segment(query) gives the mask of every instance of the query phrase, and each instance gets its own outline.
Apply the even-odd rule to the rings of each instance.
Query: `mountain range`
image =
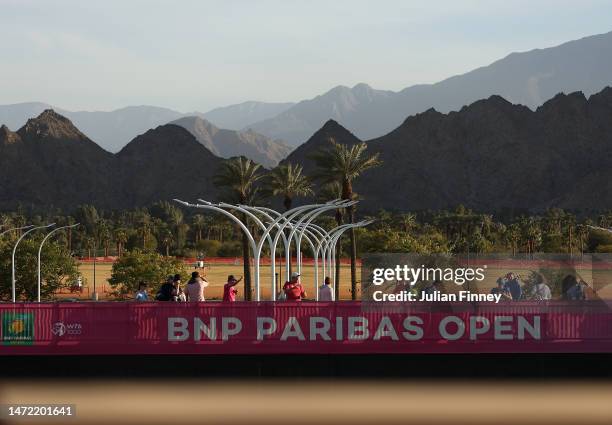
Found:
[[[69,111],[42,103],[32,103],[0,106],[0,122],[13,129],[21,127],[27,119],[36,116],[46,109],[51,108],[72,120],[78,128],[109,152],[117,152],[131,140],[149,129],[189,116],[204,118],[217,127],[234,130],[253,131],[274,140],[283,140],[294,147],[304,142],[328,120],[333,119],[364,140],[379,137],[395,129],[409,116],[433,108],[444,113],[458,110],[465,105],[496,94],[511,102],[524,105],[533,110],[558,93],[580,91],[589,96],[612,84],[612,32],[604,34],[587,37],[554,47],[511,54],[487,66],[431,84],[414,85],[399,91],[376,90],[363,83],[350,87],[338,86],[321,95],[295,103],[247,102],[214,109],[205,113],[197,112],[183,113],[169,109],[150,106],[132,106],[108,112]]]
[[[473,103],[455,112],[444,114],[432,109],[408,118],[397,128],[386,135],[367,142],[369,154],[378,153],[384,165],[365,172],[355,183],[354,188],[363,198],[362,208],[373,212],[381,208],[400,211],[451,208],[461,204],[479,211],[536,211],[555,206],[583,211],[598,211],[612,208],[612,88],[608,88],[587,98],[581,93],[559,94],[534,111],[522,105],[516,105],[496,95]],[[329,148],[329,138],[348,145],[361,142],[358,138],[335,121],[329,121],[306,142],[289,155],[287,162],[302,164],[307,175],[313,173],[315,165],[310,157],[313,151]]]
[[[69,210],[80,204],[88,203],[107,208],[122,208],[148,204],[160,199],[170,199],[177,196],[193,199],[204,194],[215,196],[217,190],[212,183],[212,178],[223,159],[214,155],[181,126],[167,124],[148,131],[137,137],[116,154],[105,151],[76,128],[69,119],[51,110],[45,110],[38,117],[28,120],[26,124],[16,132],[12,132],[4,125],[0,127],[0,209],[13,209],[19,205],[37,208],[61,207]]]
[[[534,109],[560,92],[581,91],[588,96],[599,91],[607,85],[612,85],[612,32],[565,43],[555,47],[511,54],[491,64],[461,75],[454,76],[434,84],[413,85],[398,92],[376,90],[365,84],[359,84],[353,87],[338,86],[324,94],[308,100],[303,100],[275,117],[250,125],[253,130],[270,137],[282,139],[293,145],[299,145],[305,141],[329,119],[333,119],[352,131],[358,138],[367,139],[381,136],[391,131],[401,124],[406,117],[433,108],[444,113],[456,110],[477,100],[497,94],[514,103],[522,104]]]
[[[108,152],[117,152],[136,136],[152,128],[171,122],[175,122],[193,132],[195,137],[217,155],[226,158],[237,155],[243,155],[267,167],[273,167],[290,152],[290,147],[281,140],[274,140],[250,130],[242,131],[219,129],[204,118],[205,114],[195,112],[186,115],[170,109],[148,106],[132,106],[108,112],[98,111],[82,111],[74,112],[52,107],[44,103],[34,102],[0,106],[0,123],[10,128],[20,128],[29,117],[36,117],[46,110],[51,109],[70,119],[80,130]],[[210,128],[208,136],[203,128]]]
[[[378,153],[384,165],[365,172],[353,185],[362,198],[361,211],[376,211],[382,208],[398,211],[432,210],[462,205],[483,212],[540,210],[554,206],[583,211],[599,211],[612,208],[612,87],[588,97],[581,93],[559,94],[533,111],[526,106],[514,104],[496,95],[475,102],[456,111],[445,114],[432,109],[409,117],[397,128],[384,136],[367,141],[369,154]],[[218,200],[219,190],[212,182],[223,160],[214,154],[188,130],[176,124],[161,125],[135,138],[117,154],[112,154],[99,147],[64,117],[51,110],[47,110],[29,121],[15,133],[4,126],[0,127],[0,209],[10,209],[20,205],[41,208],[56,206],[70,209],[79,204],[89,203],[106,208],[120,208],[141,206],[176,197],[193,200],[199,197]],[[311,158],[312,153],[329,147],[330,138],[350,146],[361,140],[334,120],[329,120],[302,145],[292,152],[285,161],[303,165],[306,174],[313,174],[315,166]]]

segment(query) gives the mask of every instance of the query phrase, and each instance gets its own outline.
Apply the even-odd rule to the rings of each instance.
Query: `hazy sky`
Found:
[[[432,82],[488,64],[512,52],[556,45],[569,40],[612,30],[612,1],[518,0],[447,1],[271,0],[167,1],[137,0],[0,0],[0,104],[41,100],[67,109],[107,110],[130,105],[149,104],[173,108],[183,112],[208,109],[249,100],[276,101],[295,101],[316,96],[339,84],[351,86],[364,81],[375,88],[398,90],[413,84]]]

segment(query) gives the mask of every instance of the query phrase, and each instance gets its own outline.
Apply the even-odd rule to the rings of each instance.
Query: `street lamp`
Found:
[[[14,304],[16,301],[16,282],[15,261],[15,257],[17,248],[19,244],[25,237],[28,234],[35,230],[52,227],[56,223],[50,223],[52,224],[42,226],[38,226],[32,227],[22,234],[20,238],[16,242],[12,252],[12,300]]]
[[[32,227],[32,225],[28,225],[26,226],[19,227],[13,228],[11,228],[1,232],[0,234],[0,238],[1,237],[7,233],[11,232],[12,231],[28,229],[31,227]]]
[[[69,228],[73,228],[79,225],[79,223],[75,223],[77,224],[63,226],[55,229],[49,232],[43,239],[39,247],[38,254],[38,280],[37,295],[38,303],[42,302],[41,301],[41,257],[42,249],[44,244],[51,235],[63,229]]]

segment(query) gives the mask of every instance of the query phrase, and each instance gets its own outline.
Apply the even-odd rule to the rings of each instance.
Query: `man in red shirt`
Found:
[[[286,296],[287,301],[293,301],[300,302],[303,297],[304,299],[307,295],[302,286],[300,282],[300,274],[294,271],[291,276],[291,280],[285,283],[283,287],[283,290]]]
[[[235,302],[236,298],[236,295],[238,291],[235,287],[243,278],[237,279],[233,275],[229,275],[228,278],[227,283],[224,285],[223,302]]]

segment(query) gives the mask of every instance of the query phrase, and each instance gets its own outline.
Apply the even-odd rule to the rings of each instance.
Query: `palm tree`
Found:
[[[117,254],[120,258],[121,254],[122,256],[123,248],[128,239],[128,237],[126,229],[122,228],[117,228],[114,233],[115,239],[117,246]]]
[[[109,246],[112,238],[108,221],[103,219],[100,219],[97,227],[98,239],[102,244],[104,248],[104,253],[105,257],[108,257]]]
[[[236,157],[225,161],[221,167],[219,172],[214,178],[215,184],[228,189],[232,198],[242,204],[250,204],[257,191],[256,182],[264,176],[258,172],[260,165],[244,157]],[[242,232],[243,265],[244,271],[244,284],[245,300],[250,301],[251,297],[250,251],[249,242],[246,233]],[[241,218],[243,222],[248,226],[248,217],[243,214]]]
[[[306,196],[313,195],[312,185],[309,178],[302,173],[303,169],[301,165],[293,165],[291,163],[280,165],[273,169],[269,175],[267,184],[268,189],[272,196],[282,196],[285,209],[287,211],[291,209],[294,198],[298,196]],[[291,247],[289,250],[289,258],[292,258]],[[291,262],[287,265],[291,272]],[[284,229],[288,236],[289,229]]]
[[[185,226],[183,222],[184,216],[182,211],[178,208],[173,206],[169,210],[169,215],[170,223],[175,229],[176,235],[176,239],[175,239],[178,250],[182,248],[184,244],[183,232],[185,231]]]
[[[137,223],[138,221],[138,231],[142,238],[143,250],[146,250],[147,239],[151,232],[152,225],[151,216],[145,209],[138,214]]]
[[[301,165],[294,165],[288,164],[280,165],[273,169],[269,175],[268,188],[273,196],[282,196],[285,210],[291,210],[293,199],[298,196],[308,196],[313,195],[312,185],[309,178],[302,173],[303,169]]]
[[[411,213],[405,213],[400,216],[401,223],[403,228],[404,233],[408,233],[416,226],[417,222],[416,219],[416,215]]]
[[[195,243],[196,243],[202,239],[202,231],[206,225],[206,217],[200,214],[197,214],[193,216],[192,221],[193,228],[195,229]]]
[[[342,194],[342,188],[340,183],[336,181],[324,184],[318,192],[318,199],[323,202],[329,201],[331,199],[339,199]],[[339,254],[336,255],[335,278],[336,285],[335,288],[335,299],[338,300],[340,291],[340,272],[342,244],[340,239],[337,244],[340,246]],[[341,226],[344,221],[342,209],[335,209],[335,217],[336,225]]]
[[[85,240],[85,245],[88,252],[88,258],[92,258],[92,249],[94,252],[94,257],[96,254],[96,242],[95,238],[91,237],[87,237]]]
[[[520,240],[521,236],[521,231],[520,226],[516,223],[512,223],[507,229],[505,235],[507,241],[511,246],[513,256],[516,256],[517,252],[517,245]]]
[[[342,188],[342,199],[347,200],[352,200],[355,195],[353,191],[353,181],[357,178],[365,171],[381,164],[378,153],[371,155],[366,154],[367,146],[364,142],[349,146],[337,143],[330,137],[331,148],[316,153],[313,157],[320,171],[317,176],[325,182],[331,182],[335,181],[340,183]],[[356,299],[357,284],[355,228],[349,229],[351,262],[351,282],[352,300]],[[355,219],[355,207],[354,205],[347,208],[349,223],[354,223]]]
[[[167,258],[169,255],[169,251],[170,247],[174,242],[174,236],[172,232],[168,229],[165,229],[163,232],[161,237],[161,241],[165,248],[165,254]]]

